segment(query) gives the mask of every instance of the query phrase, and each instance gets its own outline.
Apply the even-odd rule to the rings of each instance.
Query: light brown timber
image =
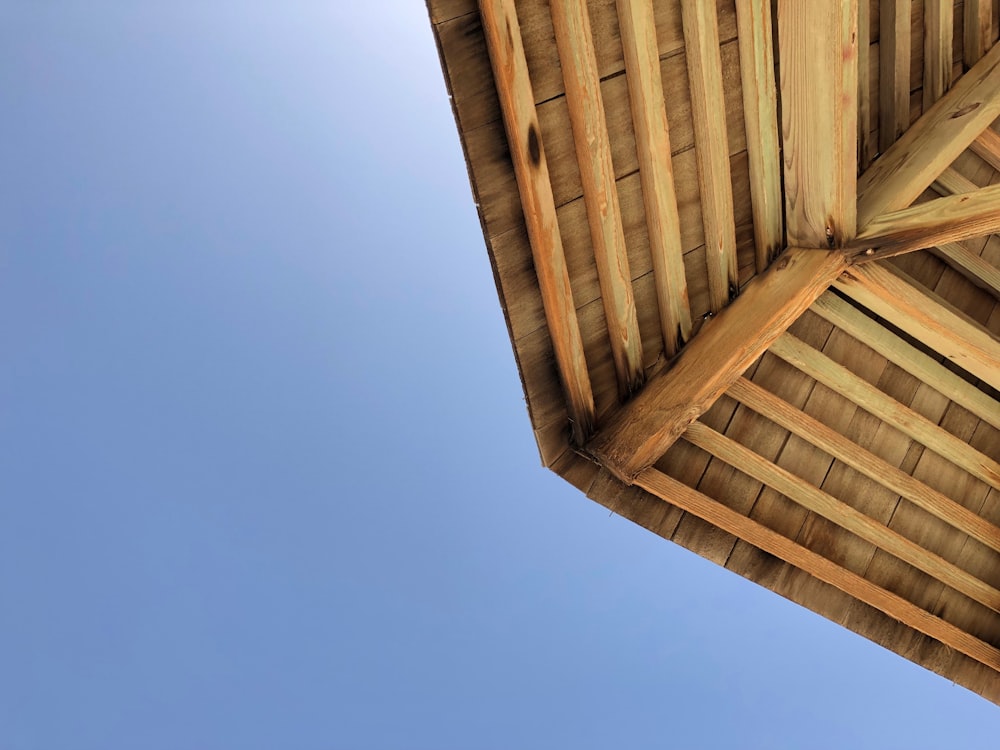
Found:
[[[870,310],[936,351],[967,372],[1000,390],[1000,341],[995,335],[954,308],[934,293],[917,285],[902,272],[882,264],[866,264],[848,269],[835,283],[836,288]]]
[[[923,10],[924,24],[923,109],[927,109],[939,99],[950,88],[952,76],[952,67],[953,25],[954,9],[952,0],[924,0]],[[910,86],[907,80],[907,91]]]
[[[975,478],[1000,490],[1000,465],[991,458],[969,447],[966,443],[916,412],[900,403],[846,368],[787,333],[774,342],[769,351],[829,388],[836,391],[863,409],[964,470]]]
[[[641,386],[643,379],[642,349],[624,234],[595,52],[586,0],[562,0],[551,4],[551,14],[566,90],[566,96],[601,292],[620,397],[627,397]]]
[[[680,231],[680,222],[674,183],[669,132],[659,60],[652,0],[617,0],[617,6],[638,159],[662,336],[666,355],[671,358],[690,337],[692,326]]]
[[[964,0],[964,61],[967,67],[971,67],[980,60],[992,44],[992,0]]]
[[[929,249],[932,253],[944,259],[951,266],[977,286],[988,291],[1000,300],[1000,269],[985,260],[961,244],[953,243],[945,243]]]
[[[858,180],[858,227],[862,232],[877,216],[909,206],[1000,113],[1000,46],[996,46],[908,129]]]
[[[671,368],[652,378],[638,395],[619,410],[586,446],[587,451],[625,483],[631,484],[637,474],[657,460],[693,421],[699,417],[844,270],[847,262],[842,253],[790,248],[765,273],[754,278],[739,297],[716,317],[708,321],[681,353]]]
[[[781,89],[786,220],[789,245],[808,247],[840,247],[855,236],[856,231],[857,119],[858,72],[857,67],[857,0],[818,0],[809,4],[796,0],[779,0],[777,8]]]
[[[995,670],[1000,671],[1000,650],[988,644],[856,574],[794,542],[749,518],[731,510],[724,505],[650,467],[636,478],[636,485],[693,515],[800,569],[916,630]]]
[[[784,246],[782,221],[783,207],[774,56],[772,46],[771,0],[744,0],[736,4],[743,102],[748,154],[754,231],[756,271],[763,272]]]
[[[522,204],[548,327],[550,332],[558,368],[566,395],[574,440],[583,443],[592,431],[595,417],[594,401],[569,279],[530,81],[513,0],[480,0],[480,10]]]
[[[1000,135],[991,128],[987,128],[970,144],[970,149],[994,169],[1000,171]]]
[[[870,60],[871,52],[870,38],[871,32],[871,6],[867,0],[861,0],[858,4],[858,91],[857,98],[858,132],[857,136],[858,148],[858,167],[861,172],[869,166],[874,148],[871,137],[873,128],[872,121]]]
[[[880,33],[879,150],[885,152],[906,131],[910,123],[910,71],[911,41],[910,36],[911,0],[883,0],[880,4]]]
[[[695,133],[695,145],[705,238],[705,250],[711,312],[717,313],[739,294],[739,286],[732,187],[728,151],[728,137],[725,119],[725,98],[722,80],[722,66],[716,4],[702,0],[680,0]]]

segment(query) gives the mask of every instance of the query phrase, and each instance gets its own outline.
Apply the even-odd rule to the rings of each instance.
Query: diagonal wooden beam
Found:
[[[787,231],[789,245],[808,247],[840,247],[855,236],[856,230],[857,111],[858,80],[857,61],[857,0],[818,0],[806,3],[801,0],[778,0],[778,21]]]
[[[695,146],[705,239],[705,250],[711,312],[716,313],[740,292],[736,248],[735,225],[720,47],[716,3],[702,0],[681,0],[682,22],[691,95],[693,121],[695,129]]]
[[[882,214],[908,207],[1000,114],[1000,44],[985,56],[907,130],[858,180],[858,196],[857,219],[859,228],[863,231],[871,221]]]
[[[772,46],[771,0],[747,0],[736,4],[743,102],[748,158],[757,272],[763,272],[784,246],[783,231],[783,205],[774,56]]]
[[[1000,232],[1000,184],[944,197],[906,208],[889,212],[870,220],[865,228],[849,246],[848,251],[858,260],[871,261],[937,245],[956,242],[973,237]]]
[[[794,566],[917,631],[924,634],[989,667],[1000,672],[1000,650],[859,575],[735,511],[651,467],[636,478],[636,485],[676,507]]]
[[[931,291],[919,287],[903,273],[884,264],[867,264],[851,267],[835,284],[836,288],[854,300],[944,356],[967,372],[1000,389],[1000,339],[961,313]]]
[[[671,358],[690,337],[692,326],[680,231],[680,223],[674,184],[669,133],[661,75],[652,0],[616,0],[636,144],[662,336],[666,355]]]
[[[631,485],[636,475],[655,462],[673,443],[787,328],[848,266],[843,253],[792,248],[785,252],[765,273],[754,278],[736,300],[705,325],[680,354],[671,368],[652,378],[636,397],[620,409],[586,446],[587,451],[621,480]]]
[[[1000,269],[990,263],[961,244],[951,243],[944,243],[938,246],[929,248],[930,252],[942,259],[951,267],[966,278],[972,283],[988,292],[1000,301]]]
[[[567,399],[574,440],[582,444],[590,434],[594,423],[595,411],[593,395],[569,279],[547,164],[516,12],[513,0],[480,0],[480,11],[524,214],[546,319],[552,340],[557,366]]]
[[[982,132],[970,146],[970,149],[994,169],[1000,171],[1000,133],[998,133],[990,127],[982,131]]]
[[[748,448],[697,421],[689,426],[683,436],[685,440],[731,466],[763,483],[807,509],[916,568],[995,612],[1000,612],[1000,591],[879,522],[768,460]]]
[[[551,4],[551,15],[566,91],[566,97],[606,321],[620,397],[625,398],[641,386],[643,379],[642,347],[612,159],[610,140],[606,123],[597,62],[586,0],[562,0]]]

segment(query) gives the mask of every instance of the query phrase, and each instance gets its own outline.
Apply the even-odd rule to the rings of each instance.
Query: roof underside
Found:
[[[1000,704],[1000,238],[1000,136],[994,126],[1000,107],[1000,0],[816,0],[718,0],[715,6],[700,0],[427,0],[542,461],[604,506]]]

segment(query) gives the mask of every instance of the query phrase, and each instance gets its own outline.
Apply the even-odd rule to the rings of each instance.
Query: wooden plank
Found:
[[[837,391],[860,407],[964,470],[977,479],[1000,490],[1000,464],[989,457],[972,449],[961,440],[921,415],[906,407],[874,386],[839,364],[787,333],[773,343],[769,351],[826,386]]]
[[[920,117],[858,180],[858,227],[863,231],[876,216],[910,206],[934,180],[1000,114],[1000,46],[993,49],[971,70],[955,83],[951,90]]]
[[[566,0],[551,4],[552,21],[566,88],[566,95],[601,292],[620,397],[625,398],[639,388],[643,381],[642,349],[625,240],[598,71],[586,0]]]
[[[907,208],[891,211],[871,219],[847,249],[857,260],[875,260],[929,247],[994,233],[1000,231],[1000,183],[965,193],[943,197]]]
[[[837,289],[949,359],[954,364],[989,384],[996,389],[1000,389],[1000,340],[992,333],[954,308],[931,291],[920,288],[901,272],[881,264],[867,264],[850,268],[835,284]]]
[[[685,440],[779,492],[803,507],[960,592],[993,611],[1000,612],[1000,591],[893,531],[884,525],[755,453],[748,448],[697,422],[690,425],[683,435]]]
[[[736,4],[743,103],[749,165],[757,273],[763,272],[783,248],[783,206],[774,57],[772,45],[771,0],[747,0]]]
[[[974,192],[981,187],[963,175],[952,167],[948,167],[936,178],[931,187],[940,195],[944,196],[965,193]]]
[[[871,4],[866,0],[859,0],[858,7],[858,103],[857,107],[858,121],[858,168],[862,171],[868,168],[873,150],[871,136],[873,129],[873,114],[871,104],[871,82],[870,67],[871,47],[870,43],[871,29]]]
[[[1000,404],[981,390],[907,342],[833,293],[826,293],[816,300],[810,310],[860,341],[904,370],[994,427],[1000,430]]]
[[[702,214],[704,226],[711,312],[717,313],[739,293],[739,279],[737,259],[732,187],[728,154],[728,137],[725,119],[725,97],[722,80],[722,66],[716,4],[702,0],[681,0],[682,19],[691,97]]]
[[[992,0],[965,0],[964,7],[964,62],[967,67],[971,67],[977,63],[992,46]]]
[[[789,245],[808,247],[840,247],[855,236],[856,230],[857,119],[857,0],[826,0],[806,4],[798,0],[778,0],[778,19],[787,233]]]
[[[989,292],[1000,300],[1000,269],[989,263],[981,257],[962,245],[953,243],[947,243],[929,249],[932,253],[944,259],[947,263],[977,286]]]
[[[618,0],[617,4],[631,109],[636,141],[651,256],[656,286],[657,300],[665,354],[671,358],[690,337],[692,326],[680,231],[680,222],[674,183],[669,131],[660,67],[652,0]]]
[[[851,572],[760,524],[650,467],[636,478],[636,484],[673,505],[808,573],[896,620],[946,645],[995,670],[1000,671],[1000,650],[986,643],[856,574]]]
[[[953,41],[953,27],[954,9],[952,0],[924,0],[923,10],[924,14],[923,102],[923,107],[925,111],[946,93],[951,86],[953,63],[952,55]]]
[[[594,401],[562,245],[534,100],[513,0],[480,0],[480,10],[516,176],[547,322],[551,334],[557,365],[566,395],[574,439],[582,444],[590,434],[594,423]]]
[[[680,354],[670,369],[653,378],[637,396],[618,411],[587,445],[587,451],[623,481],[630,485],[637,474],[657,460],[692,422],[706,410],[830,284],[847,266],[842,253],[792,248],[785,252],[765,273],[754,278],[737,300],[708,322]]]
[[[1000,135],[991,128],[987,128],[971,143],[970,148],[975,154],[981,158],[995,170],[1000,171]]]
[[[884,153],[910,126],[910,68],[911,46],[910,30],[911,20],[911,0],[883,0],[880,5],[880,32],[879,149]]]
[[[1000,551],[1000,528],[948,497],[864,449],[839,433],[745,378],[741,378],[727,391],[728,395],[847,465],[957,529],[996,551]]]

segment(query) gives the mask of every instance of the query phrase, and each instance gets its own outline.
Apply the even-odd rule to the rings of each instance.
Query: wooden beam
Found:
[[[842,253],[792,248],[785,252],[765,273],[754,278],[738,298],[713,319],[709,320],[680,354],[671,368],[652,378],[636,397],[620,409],[586,446],[588,452],[626,484],[631,484],[637,474],[657,460],[695,419],[699,417],[844,270],[847,262]]]
[[[736,3],[743,103],[750,179],[751,206],[753,215],[756,271],[762,273],[784,247],[783,230],[783,207],[774,56],[772,46],[771,0],[746,0]]]
[[[975,285],[990,293],[1000,301],[1000,269],[988,262],[978,255],[962,245],[954,243],[946,243],[935,247],[929,248],[930,252],[944,260],[949,266],[971,281]]]
[[[900,403],[844,367],[789,334],[785,334],[772,345],[769,351],[865,410],[993,488],[1000,489],[1000,464],[989,457],[975,450],[951,433]]]
[[[910,32],[911,0],[883,0],[880,4],[880,30],[879,149],[884,152],[908,129],[910,122],[910,63],[911,41]]]
[[[880,354],[899,367],[994,427],[1000,430],[1000,404],[981,390],[907,342],[873,319],[831,292],[824,294],[815,301],[810,310]]]
[[[930,187],[943,196],[973,192],[981,187],[970,180],[953,168],[947,167],[935,180]]]
[[[871,220],[847,249],[858,260],[875,260],[937,245],[956,242],[973,237],[1000,232],[1000,184],[965,193],[943,197],[906,208],[886,213]]]
[[[674,506],[796,567],[915,630],[926,635],[987,666],[1000,672],[1000,650],[920,608],[903,598],[854,573],[691,488],[651,467],[636,478],[636,485]]]
[[[850,268],[835,284],[837,289],[902,330],[946,357],[954,364],[991,385],[994,389],[1000,389],[1000,339],[957,310],[931,291],[918,286],[902,272],[882,264],[867,264]]]
[[[1000,133],[998,133],[989,126],[971,143],[970,149],[994,169],[1000,171]]]
[[[861,0],[858,5],[858,133],[858,164],[859,170],[867,169],[875,152],[871,137],[872,127],[870,59],[871,50],[870,35],[871,24],[870,3],[865,0]]]
[[[1000,591],[852,507],[775,464],[746,447],[699,422],[689,426],[683,436],[685,440],[785,496],[806,509],[826,519],[863,540],[883,550],[995,612],[1000,612]]]
[[[909,206],[1000,113],[1000,45],[993,49],[952,87],[950,91],[920,117],[858,180],[858,227],[863,231],[872,220],[882,214]]]
[[[609,136],[605,116],[597,63],[586,0],[562,0],[551,4],[551,14],[566,91],[566,96],[605,315],[620,397],[625,398],[640,388],[644,378],[641,341],[617,190]]]
[[[681,0],[682,21],[692,105],[692,114],[695,131],[695,145],[705,238],[705,248],[711,312],[717,313],[739,293],[739,280],[736,250],[735,225],[726,121],[719,34],[715,3],[702,0]]]
[[[592,432],[595,415],[594,401],[556,215],[556,209],[515,8],[513,0],[480,0],[481,17],[497,88],[547,322],[553,344],[557,366],[565,391],[574,440],[582,444]]]
[[[966,66],[970,68],[978,62],[992,45],[992,0],[965,0],[964,7],[964,61]]]
[[[819,0],[805,4],[800,0],[778,0],[778,19],[787,233],[789,245],[809,247],[841,247],[856,234],[857,114],[858,73],[857,68],[857,0]]]
[[[990,548],[1000,552],[1000,529],[974,512],[861,447],[831,428],[745,378],[740,378],[726,394],[872,480],[889,489],[912,503]]]
[[[680,232],[680,224],[674,184],[668,123],[661,77],[652,0],[617,0],[617,6],[634,129],[662,337],[666,355],[671,358],[690,337],[692,325]]]
[[[950,89],[952,75],[953,23],[954,9],[952,0],[924,0],[924,57],[923,80],[923,107],[925,111]],[[907,93],[910,88],[907,81]]]

